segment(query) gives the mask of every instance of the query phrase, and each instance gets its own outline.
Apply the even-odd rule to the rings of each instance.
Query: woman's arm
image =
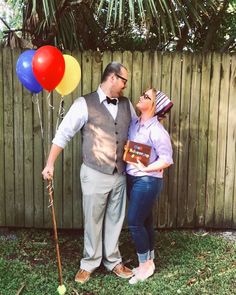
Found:
[[[137,168],[137,169],[143,172],[157,172],[162,170],[170,166],[171,164],[164,161],[165,160],[159,159],[158,160],[152,163],[147,166],[146,167],[143,163],[138,160],[137,159],[138,163],[129,163],[133,165]]]

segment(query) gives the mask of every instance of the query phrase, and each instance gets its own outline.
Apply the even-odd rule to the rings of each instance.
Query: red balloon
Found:
[[[63,77],[65,70],[65,63],[63,55],[57,48],[53,46],[47,45],[48,46],[43,46],[38,49],[35,54],[32,60],[32,67],[35,77],[42,87],[49,91],[52,91],[59,84]]]

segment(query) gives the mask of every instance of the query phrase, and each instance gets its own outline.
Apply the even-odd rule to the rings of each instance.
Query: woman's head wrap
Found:
[[[173,104],[167,95],[166,95],[162,92],[161,91],[157,91],[155,101],[156,107],[155,112],[155,116],[156,114],[159,118],[161,117],[165,117],[165,114],[169,112],[173,105]]]

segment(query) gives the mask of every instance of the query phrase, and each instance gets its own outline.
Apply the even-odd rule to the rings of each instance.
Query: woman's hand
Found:
[[[148,172],[146,173],[153,172],[158,172],[162,173],[163,172],[163,168],[159,168],[155,167],[155,168],[150,165],[151,166],[145,166],[141,161],[137,159],[137,163],[133,162],[127,162],[127,163],[132,165],[136,167],[139,171],[144,172]]]
[[[143,169],[147,167],[141,162],[141,161],[137,159],[137,163],[133,162],[126,162],[136,167],[138,170],[143,171],[145,170]]]
[[[140,171],[144,171],[144,170],[146,167],[141,161],[137,159],[137,163],[136,166]]]

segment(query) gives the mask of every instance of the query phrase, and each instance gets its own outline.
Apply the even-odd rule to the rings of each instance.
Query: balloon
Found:
[[[28,50],[24,52],[19,56],[19,57],[16,64],[16,72],[17,76],[20,81],[27,89],[33,93],[39,93],[43,89],[36,79],[33,72],[32,67],[32,60],[36,52],[36,50]]]
[[[70,93],[76,88],[80,81],[81,77],[81,70],[80,66],[78,62],[73,56],[64,54],[66,55],[63,55],[65,62],[65,72],[63,77],[60,83],[57,85],[56,90],[57,92],[63,96],[68,94]]]
[[[41,85],[44,88],[49,91],[53,90],[59,83],[61,80],[64,74],[65,68],[65,63],[64,58],[62,54],[56,47],[48,45],[39,48],[36,52],[33,58],[32,65],[34,74],[37,80]]]

